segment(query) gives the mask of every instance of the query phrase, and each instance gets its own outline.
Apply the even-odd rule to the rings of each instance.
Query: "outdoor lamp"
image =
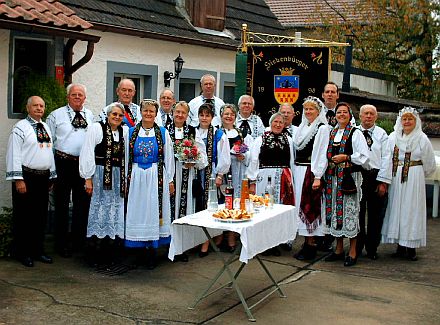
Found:
[[[174,60],[174,73],[167,71],[164,72],[164,83],[165,87],[169,87],[171,79],[178,79],[179,74],[181,73],[184,61],[179,53],[178,57]]]

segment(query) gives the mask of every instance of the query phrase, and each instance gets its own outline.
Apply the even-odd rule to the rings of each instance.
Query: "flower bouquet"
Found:
[[[245,143],[240,140],[237,140],[234,144],[230,152],[233,154],[237,155],[246,153],[249,149],[249,148]]]
[[[174,148],[175,154],[175,156],[180,162],[185,163],[195,163],[200,157],[200,153],[195,143],[192,139],[183,139],[181,140],[177,140],[176,139]]]

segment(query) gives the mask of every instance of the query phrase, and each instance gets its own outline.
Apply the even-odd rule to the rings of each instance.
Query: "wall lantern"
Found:
[[[183,65],[185,61],[184,61],[179,53],[178,57],[174,60],[174,73],[167,71],[164,72],[164,83],[165,87],[169,87],[171,79],[178,79],[180,73],[181,73]]]

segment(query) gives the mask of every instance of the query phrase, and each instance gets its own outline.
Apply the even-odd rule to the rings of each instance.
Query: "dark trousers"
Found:
[[[49,171],[45,174],[37,174],[27,171],[23,171],[23,176],[26,186],[26,193],[20,194],[16,189],[14,181],[12,184],[13,224],[13,233],[14,237],[13,244],[13,253],[18,257],[35,257],[44,254],[44,245],[45,231],[48,211],[49,175]]]
[[[54,194],[55,196],[55,244],[57,250],[67,248],[73,244],[75,248],[83,249],[85,244],[88,216],[90,202],[90,198],[87,194],[84,187],[85,181],[79,174],[79,161],[62,158],[56,155],[55,160],[57,175]],[[69,205],[71,192],[73,205],[72,213],[71,226],[69,220]]]
[[[379,170],[362,171],[363,180],[362,189],[362,199],[360,203],[360,212],[359,217],[360,227],[360,231],[358,235],[357,246],[358,255],[360,254],[365,246],[368,255],[376,253],[378,247],[381,239],[381,230],[385,214],[388,201],[388,196],[386,193],[382,198],[377,194],[376,190],[379,183],[376,179]],[[366,227],[366,216],[368,210],[368,215],[367,230]]]

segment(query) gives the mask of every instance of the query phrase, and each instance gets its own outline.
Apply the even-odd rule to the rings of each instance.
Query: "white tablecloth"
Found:
[[[171,226],[171,241],[168,258],[173,260],[174,256],[182,253],[208,240],[201,227],[206,227],[211,236],[219,235],[224,231],[233,231],[239,234],[242,245],[239,261],[246,263],[256,255],[270,248],[295,238],[297,230],[297,224],[294,211],[296,210],[294,206],[276,204],[272,209],[267,209],[254,215],[250,221],[237,223],[227,223],[221,222],[212,217],[212,213],[206,210],[175,220]]]

